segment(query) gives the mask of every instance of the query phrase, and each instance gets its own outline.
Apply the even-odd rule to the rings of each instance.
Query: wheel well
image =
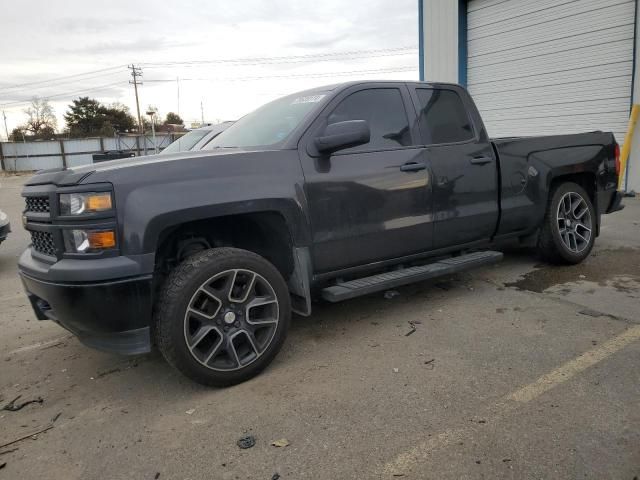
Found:
[[[161,232],[155,259],[156,271],[165,274],[190,255],[209,248],[231,246],[251,251],[264,257],[276,267],[287,281],[294,270],[292,239],[285,219],[279,212],[259,212],[219,217],[194,221],[170,227]]]
[[[596,198],[596,177],[595,173],[585,172],[580,173],[573,173],[559,176],[552,179],[549,191],[550,193],[560,184],[568,182],[573,182],[578,184],[583,187],[588,194],[595,209],[597,207]]]

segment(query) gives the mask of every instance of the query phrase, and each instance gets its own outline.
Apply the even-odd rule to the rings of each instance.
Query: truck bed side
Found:
[[[496,236],[526,234],[535,231],[540,224],[544,216],[550,192],[556,182],[563,180],[576,182],[584,187],[591,196],[599,216],[607,211],[616,192],[617,178],[615,167],[615,139],[612,133],[598,132],[591,133],[535,137],[491,139],[498,159],[501,216]]]

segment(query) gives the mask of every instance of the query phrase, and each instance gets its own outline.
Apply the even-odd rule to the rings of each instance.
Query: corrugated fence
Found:
[[[132,153],[138,156],[156,153],[153,136],[147,135],[125,135],[127,136],[106,137],[79,139],[67,139],[47,141],[25,142],[0,142],[0,165],[3,171],[29,171],[63,167],[71,167],[89,164],[93,163],[93,155],[107,152],[122,151],[126,157]],[[171,134],[157,134],[155,140],[158,150],[162,150],[174,140],[179,135]]]

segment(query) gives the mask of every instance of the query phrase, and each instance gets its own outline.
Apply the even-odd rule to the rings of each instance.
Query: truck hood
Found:
[[[137,175],[147,171],[183,164],[186,169],[204,160],[209,160],[213,162],[231,157],[237,158],[239,160],[243,157],[249,158],[266,154],[274,150],[219,149],[206,151],[186,152],[164,155],[153,155],[137,157],[130,157],[76,167],[51,169],[39,171],[24,184],[28,186],[48,184],[54,184],[60,186],[68,186],[83,183],[92,183],[96,181],[109,181],[110,171],[119,176],[128,172]]]

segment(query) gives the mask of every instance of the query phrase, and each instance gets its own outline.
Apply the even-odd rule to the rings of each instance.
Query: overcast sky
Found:
[[[106,103],[119,102],[126,104],[135,116],[135,103],[127,63],[142,65],[144,85],[140,89],[140,104],[143,111],[153,104],[162,115],[177,110],[187,122],[199,120],[202,101],[205,121],[234,119],[279,96],[315,86],[354,79],[418,79],[417,26],[417,0],[323,0],[317,1],[272,0],[198,1],[163,2],[139,0],[101,2],[101,6],[82,0],[13,2],[1,0],[0,29],[0,108],[6,112],[9,131],[25,119],[23,109],[34,94],[51,100],[62,128],[62,116],[72,98],[87,95]]]

